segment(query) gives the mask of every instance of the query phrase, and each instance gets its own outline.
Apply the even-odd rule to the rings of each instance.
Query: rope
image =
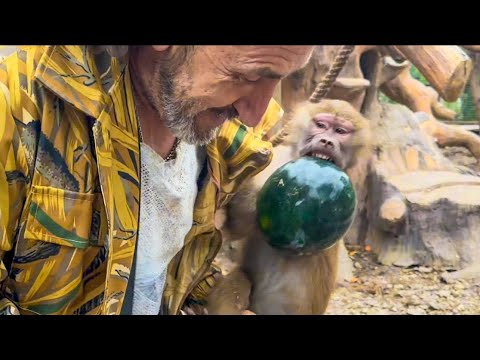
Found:
[[[325,76],[322,80],[317,86],[315,90],[310,97],[309,101],[313,103],[318,103],[329,92],[340,72],[345,65],[350,55],[354,49],[354,46],[347,46],[342,46],[336,56],[332,65]]]

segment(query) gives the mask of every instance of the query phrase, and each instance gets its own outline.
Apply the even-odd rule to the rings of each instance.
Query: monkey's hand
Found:
[[[180,310],[180,314],[183,315],[208,315],[208,312],[206,308],[194,307],[185,306]]]
[[[244,272],[238,269],[236,269],[227,275],[219,279],[215,286],[206,299],[206,306],[209,315],[243,315],[250,311],[247,310],[249,304],[249,299],[251,288],[251,284]]]
[[[200,309],[194,309],[188,306],[184,306],[184,307],[180,312],[181,315],[208,315],[208,312],[206,308]],[[255,313],[249,310],[243,310],[240,315],[256,315]]]
[[[257,314],[249,310],[245,310],[240,314],[243,315],[255,315]]]

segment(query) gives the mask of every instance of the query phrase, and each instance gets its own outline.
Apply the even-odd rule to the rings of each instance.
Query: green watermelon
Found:
[[[356,197],[354,188],[347,174],[332,163],[318,158],[306,156],[289,162],[278,169],[271,175],[262,188],[257,199],[257,221],[268,242],[272,247],[298,255],[311,254],[329,248],[344,236],[353,221],[356,205]]]

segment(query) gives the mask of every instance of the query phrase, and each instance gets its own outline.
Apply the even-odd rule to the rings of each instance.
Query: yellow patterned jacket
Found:
[[[138,230],[140,188],[138,131],[126,59],[112,58],[106,53],[92,54],[86,46],[31,46],[22,48],[0,62],[0,261],[0,312],[4,314],[120,314],[133,259]],[[181,251],[169,265],[162,307],[163,314],[177,314],[187,299],[202,299],[213,280],[211,264],[221,245],[221,238],[214,226],[215,210],[226,203],[244,180],[265,168],[271,160],[271,143],[262,140],[262,134],[270,129],[282,114],[273,98],[261,122],[255,129],[245,127],[238,119],[224,123],[216,140],[206,147],[207,160],[198,182],[199,192],[195,205],[193,224]]]

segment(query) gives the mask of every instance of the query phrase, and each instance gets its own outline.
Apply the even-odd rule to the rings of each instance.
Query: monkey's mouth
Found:
[[[328,161],[336,165],[334,157],[331,155],[315,151],[313,151],[308,153],[305,155],[318,158],[323,160]]]

